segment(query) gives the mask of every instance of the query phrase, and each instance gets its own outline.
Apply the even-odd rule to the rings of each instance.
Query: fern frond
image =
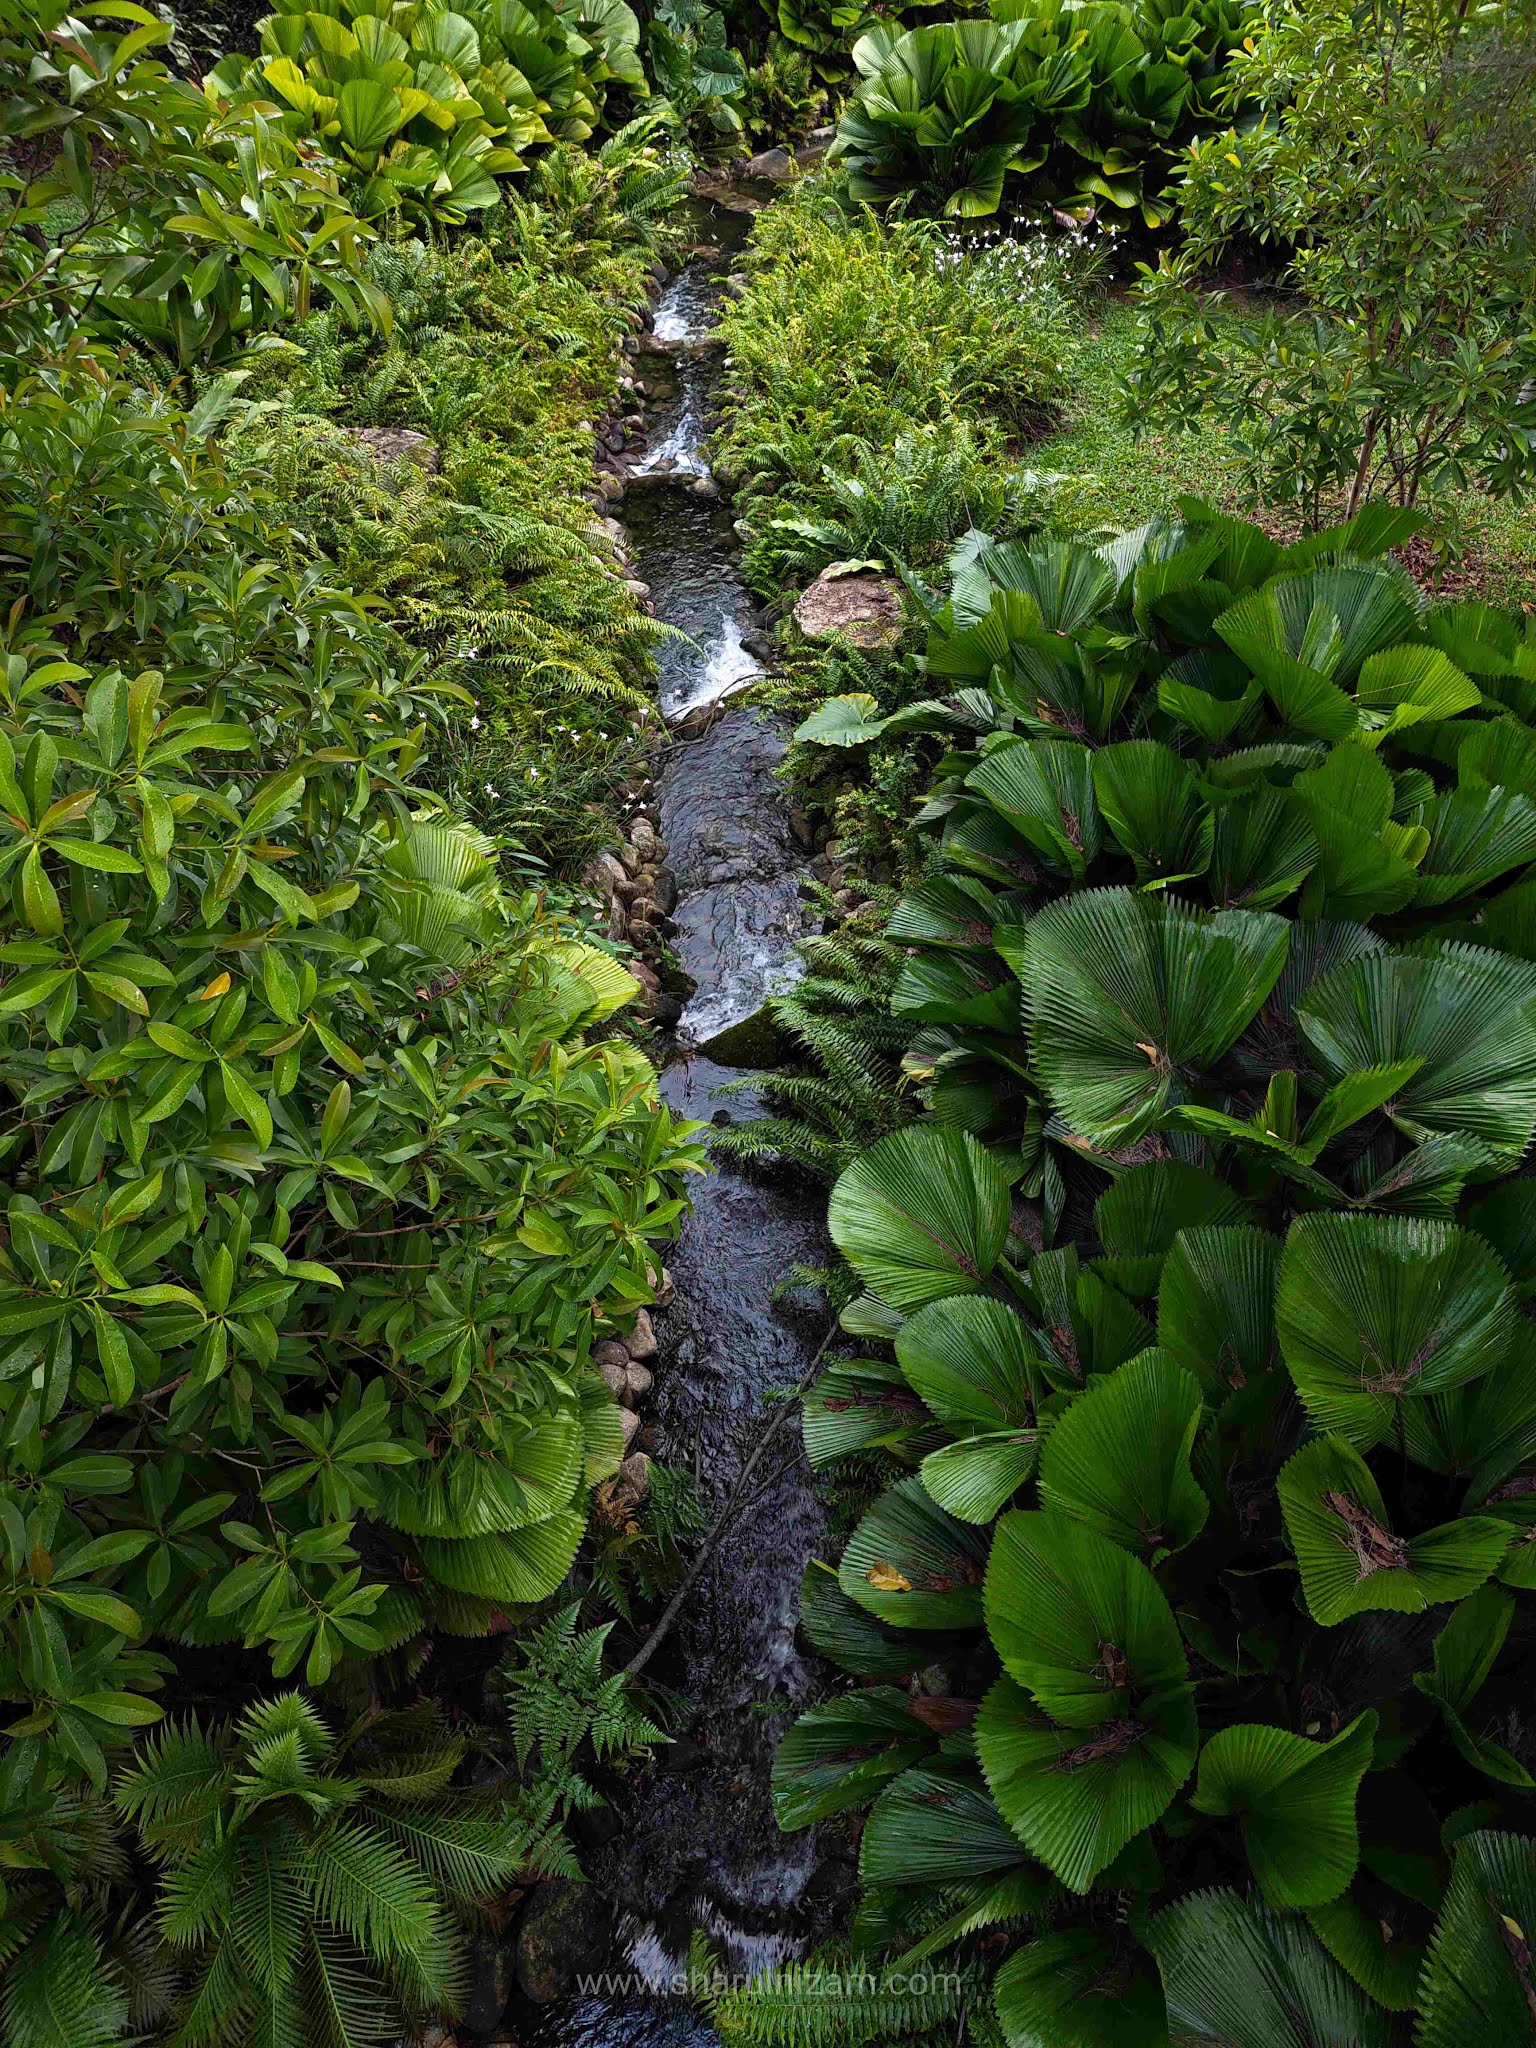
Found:
[[[307,2027],[303,2048],[373,2048],[373,2044],[397,2040],[405,2031],[404,2017],[394,2000],[382,1994],[376,1980],[360,1966],[345,1943],[313,1926],[308,1931],[296,1992]]]
[[[41,1929],[9,1966],[4,1983],[3,2002],[7,2048],[107,2048],[121,2039],[128,2023],[128,2001],[105,1967],[95,1933],[81,1917],[67,1910]]]
[[[876,1972],[840,1954],[791,1965],[758,1977],[746,1986],[720,1990],[707,1978],[701,1986],[700,1997],[721,2038],[731,2048],[861,2048],[906,2039],[957,2021],[965,2007],[964,1981],[960,1974],[938,1973],[921,1980],[930,1988],[919,1991],[885,1982]]]
[[[319,1916],[354,1941],[368,1955],[389,1962],[424,2000],[447,1999],[455,1976],[452,1931],[427,1880],[379,1830],[347,1819],[332,1822],[315,1842],[306,1869],[308,1888]]]
[[[239,1972],[232,1947],[218,1944],[203,1957],[191,1995],[181,2008],[172,2048],[244,2048],[254,2002]]]
[[[134,1820],[152,1845],[169,1840],[172,1830],[195,1827],[217,1811],[232,1777],[223,1751],[190,1719],[184,1724],[165,1723],[137,1747],[134,1764],[119,1777],[113,1797],[119,1812]]]
[[[486,1899],[502,1888],[524,1867],[529,1845],[527,1829],[511,1811],[495,1818],[476,1818],[465,1814],[460,1804],[442,1800],[433,1806],[403,1809],[371,1804],[365,1811],[369,1822],[461,1899],[469,1903]]]

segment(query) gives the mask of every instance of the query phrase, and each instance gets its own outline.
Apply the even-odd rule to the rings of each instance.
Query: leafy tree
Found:
[[[836,1564],[807,1571],[803,1627],[860,1684],[803,1715],[777,1753],[774,1797],[786,1828],[863,1808],[856,1943],[894,1978],[948,1949],[993,1976],[978,2028],[1026,2044],[1390,2042],[1411,2010],[1424,2040],[1517,2038],[1529,2015],[1528,1689],[1536,1428],[1525,1299],[1535,1286],[1526,1161],[1536,1126],[1529,865],[1536,856],[1535,646],[1527,622],[1475,602],[1429,603],[1386,553],[1417,521],[1383,506],[1290,547],[1193,503],[1098,550],[966,543],[946,601],[930,596],[927,674],[950,694],[877,719],[871,698],[835,699],[799,735],[841,747],[916,730],[940,748],[924,817],[939,859],[890,919],[909,949],[890,1007],[916,1031],[905,1064],[929,1111],[846,1164],[830,1195],[829,1233],[865,1291],[842,1315],[869,1354],[832,1363],[806,1404],[806,1448],[824,1468],[858,1458],[878,1487]],[[727,2039],[868,2039],[818,2004],[810,1977],[722,2001]],[[918,1998],[881,2038],[929,2023]]]
[[[1536,97],[1536,21],[1528,6],[1473,10],[1449,0],[1358,7],[1329,0],[1288,0],[1232,61],[1229,90],[1264,114],[1239,132],[1206,136],[1195,143],[1179,189],[1184,244],[1144,281],[1149,330],[1129,379],[1129,400],[1139,421],[1215,419],[1226,428],[1258,491],[1298,503],[1313,521],[1337,498],[1351,515],[1372,495],[1413,506],[1425,492],[1471,487],[1521,496],[1531,475],[1536,410],[1530,401],[1534,207],[1527,135]],[[1251,239],[1271,249],[1301,304],[1231,318],[1219,296],[1199,295],[1198,283],[1235,245]]]

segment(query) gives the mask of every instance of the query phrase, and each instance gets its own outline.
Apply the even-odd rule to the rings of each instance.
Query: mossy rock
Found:
[[[578,1977],[600,1969],[608,1958],[612,1930],[610,1908],[596,1888],[587,1883],[557,1878],[541,1886],[518,1926],[516,1968],[518,1985],[524,1996],[536,2004],[552,2003],[573,1993]]]

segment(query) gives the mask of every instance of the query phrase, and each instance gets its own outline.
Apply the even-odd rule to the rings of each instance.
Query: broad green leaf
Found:
[[[1089,1525],[1149,1564],[1192,1541],[1205,1524],[1210,1506],[1191,1470],[1190,1461],[1203,1410],[1199,1382],[1163,1352],[1151,1349],[1090,1386],[1060,1417],[1047,1438],[1040,1459],[1039,1486],[1042,1505]]]
[[[1412,1613],[1467,1596],[1488,1580],[1509,1548],[1511,1530],[1491,1517],[1469,1516],[1407,1538],[1392,1532],[1377,1484],[1359,1452],[1341,1436],[1324,1436],[1306,1444],[1284,1467],[1277,1486],[1287,1534],[1296,1555],[1308,1608],[1316,1621],[1331,1627],[1351,1615],[1375,1609]]]
[[[1200,913],[1170,898],[1107,888],[1064,897],[1034,918],[1027,929],[1022,973],[1035,1066],[1043,1086],[1073,1131],[1126,1144],[1155,1125],[1164,1106],[1180,1098],[1190,1072],[1210,1066],[1227,1050],[1269,994],[1284,964],[1289,934],[1285,921],[1263,912]]]
[[[923,1703],[894,1688],[878,1687],[831,1700],[802,1714],[775,1751],[773,1767],[774,1812],[781,1829],[798,1830],[845,1808],[866,1805],[880,1787],[932,1750],[940,1732],[920,1719],[917,1710]]]
[[[987,1550],[983,1536],[974,1527],[943,1512],[929,1496],[918,1478],[907,1478],[888,1489],[865,1515],[844,1548],[838,1580],[845,1595],[881,1620],[902,1628],[939,1629],[974,1627],[980,1625]]]
[[[1203,1745],[1193,1806],[1202,1813],[1237,1817],[1254,1874],[1268,1902],[1278,1909],[1319,1906],[1341,1895],[1353,1877],[1360,1853],[1354,1805],[1359,1784],[1371,1762],[1377,1715],[1370,1712],[1360,1715],[1332,1740],[1321,1744],[1271,1724],[1240,1724],[1219,1730]]]
[[[1171,2038],[1192,2048],[1388,2048],[1393,2037],[1387,2016],[1320,1945],[1304,1921],[1271,1912],[1260,1900],[1246,1901],[1230,1890],[1196,1891],[1153,1919],[1147,1940],[1161,1971]]]
[[[829,1202],[828,1227],[834,1242],[875,1294],[899,1311],[908,1312],[942,1296],[979,1290],[997,1266],[1007,1235],[1010,1211],[1008,1183],[1000,1165],[967,1133],[918,1127],[894,1132],[863,1154],[838,1178]]]
[[[1188,1679],[1183,1646],[1171,1610],[1147,1566],[1094,1529],[1058,1513],[1014,1511],[999,1521],[986,1574],[985,1608],[988,1631],[1006,1669],[1053,1719],[1073,1729],[1088,1729],[1130,1714],[1133,1699],[1184,1690]]]
[[[1162,1816],[1193,1767],[1199,1734],[1193,1700],[1187,1685],[1152,1695],[1092,1727],[1057,1725],[1031,1706],[1027,1693],[1005,1676],[986,1694],[976,1726],[977,1754],[998,1807],[1025,1846],[1071,1890],[1085,1892],[1123,1849]]]
[[[1337,1430],[1364,1449],[1391,1433],[1398,1404],[1446,1392],[1498,1367],[1519,1327],[1518,1304],[1506,1271],[1484,1241],[1472,1233],[1430,1219],[1331,1215],[1300,1218],[1290,1229],[1282,1256],[1276,1310],[1280,1346],[1299,1393],[1317,1428]]]
[[[1160,1984],[1130,1940],[1085,1928],[1040,1935],[1004,1962],[993,1983],[994,2001],[1007,2048],[1167,2048],[1168,2036]]]
[[[1513,2043],[1528,2039],[1532,2025],[1529,1932],[1536,1923],[1536,1843],[1522,1835],[1482,1831],[1466,1834],[1457,1842],[1454,1867],[1419,1988],[1418,2048],[1476,2048],[1476,2044]]]

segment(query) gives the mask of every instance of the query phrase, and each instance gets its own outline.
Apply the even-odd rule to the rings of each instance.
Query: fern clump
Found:
[[[718,330],[729,354],[733,407],[717,443],[717,466],[734,481],[748,532],[746,563],[756,588],[777,597],[786,571],[826,560],[826,547],[861,538],[853,557],[942,544],[969,523],[970,508],[1002,511],[1023,525],[1038,494],[1009,460],[1009,436],[1037,429],[1058,404],[1072,347],[1073,306],[1055,280],[1029,291],[973,253],[956,253],[939,223],[848,215],[825,185],[813,184],[786,196],[756,221],[747,257],[747,291],[726,308]]]
[[[368,278],[394,310],[389,335],[363,334],[334,306],[315,310],[300,328],[303,352],[261,360],[244,385],[233,445],[244,460],[270,474],[282,540],[296,566],[320,549],[358,594],[379,600],[441,686],[459,691],[456,745],[443,764],[445,792],[464,813],[558,871],[574,871],[605,835],[602,817],[637,764],[634,721],[653,696],[653,650],[668,631],[639,605],[593,527],[593,423],[616,407],[626,310],[640,306],[655,250],[669,246],[681,179],[654,146],[656,123],[647,119],[609,138],[596,155],[560,145],[542,159],[525,192],[489,218],[483,236],[440,247],[413,238],[380,242],[368,256]],[[424,434],[436,468],[407,456],[383,465],[357,433],[382,426]]]
[[[791,989],[772,1000],[774,1021],[797,1049],[793,1063],[750,1080],[727,1083],[716,1092],[723,1097],[748,1089],[764,1093],[772,1113],[721,1127],[712,1135],[711,1151],[718,1155],[785,1160],[829,1179],[860,1151],[916,1113],[900,1060],[911,1038],[911,1028],[890,1012],[890,996],[901,965],[901,952],[876,932],[850,926],[800,942],[808,971]]]
[[[643,1753],[669,1737],[622,1673],[605,1670],[605,1648],[614,1623],[582,1628],[580,1603],[574,1603],[527,1632],[503,1662],[492,1682],[492,1690],[506,1719],[512,1754],[530,1810],[537,1813],[540,1831],[539,1867],[570,1876],[581,1875],[573,1853],[559,1834],[559,1826],[574,1813],[586,1813],[606,1803],[590,1771]]]
[[[365,1718],[338,1735],[300,1695],[288,1694],[253,1708],[232,1726],[206,1733],[196,1721],[168,1725],[147,1741],[115,1787],[115,1804],[163,1872],[158,1913],[162,1939],[188,1961],[177,2038],[189,2044],[285,2039],[342,2044],[386,2039],[411,2019],[455,2008],[463,1988],[462,1956],[451,1908],[488,1899],[523,1868],[531,1841],[525,1825],[492,1794],[455,1793],[448,1788],[465,1750],[429,1709]]]

